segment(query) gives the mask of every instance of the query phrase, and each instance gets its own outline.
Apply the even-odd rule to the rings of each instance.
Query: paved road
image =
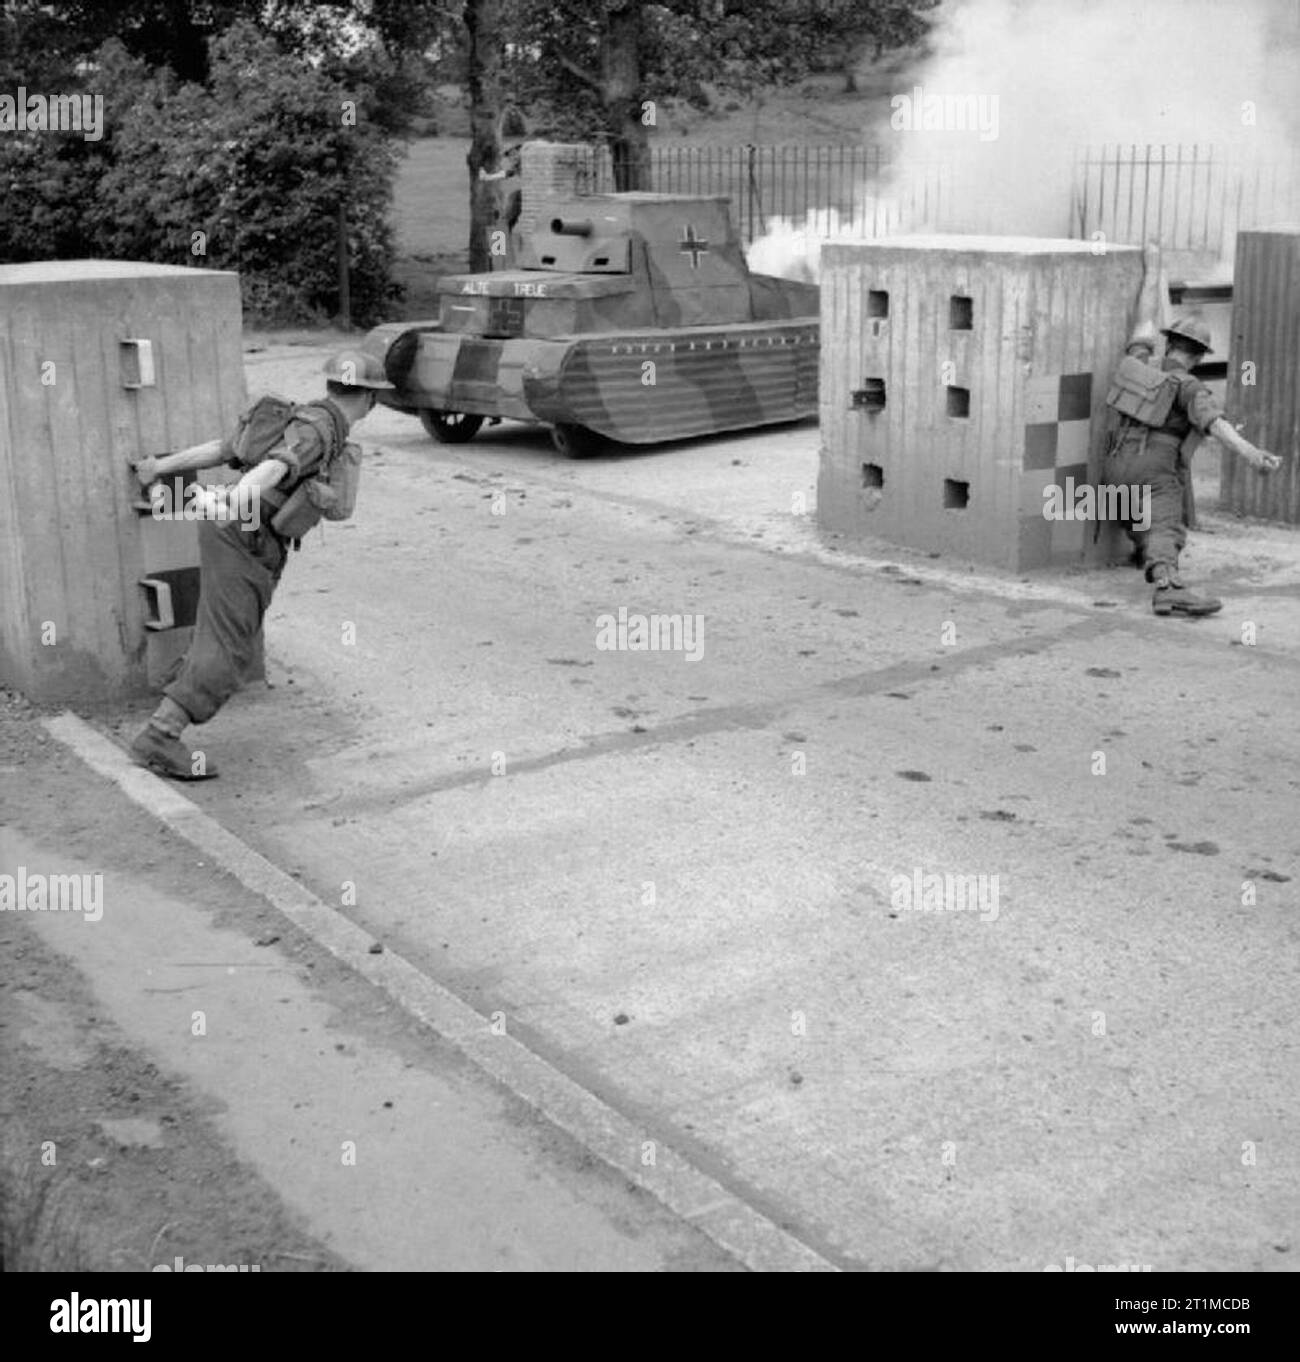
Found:
[[[1027,583],[882,549],[873,559],[818,541],[811,518],[818,432],[809,426],[576,464],[557,459],[540,433],[501,426],[463,447],[434,446],[415,423],[384,412],[362,429],[374,445],[358,516],[294,559],[268,622],[272,689],[241,696],[207,733],[226,778],[196,790],[199,803],[314,890],[365,926],[568,1072],[844,1267],[1038,1270],[1067,1258],[1157,1269],[1293,1267],[1299,1168],[1289,1133],[1296,1081],[1297,726],[1291,721],[1300,655],[1297,554],[1289,534],[1214,521],[1187,564],[1230,600],[1222,616],[1196,624],[1152,619],[1138,574],[1112,570]],[[599,617],[620,612],[701,617],[701,655],[599,648]],[[301,391],[320,357],[255,356],[249,380]],[[944,875],[982,878],[982,903],[962,911],[933,908]]]

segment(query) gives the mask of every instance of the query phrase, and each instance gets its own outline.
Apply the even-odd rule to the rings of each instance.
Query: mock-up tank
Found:
[[[558,450],[576,456],[592,452],[604,440],[646,444],[789,421],[817,414],[820,300],[817,286],[750,272],[724,197],[671,195],[636,192],[556,200],[544,206],[513,270],[443,277],[438,284],[440,312],[436,321],[383,324],[368,333],[362,348],[380,360],[395,390],[379,394],[383,404],[418,415],[432,436],[447,443],[471,439],[486,418],[548,423]]]

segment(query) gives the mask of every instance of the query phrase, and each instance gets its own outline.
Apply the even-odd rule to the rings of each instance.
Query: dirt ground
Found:
[[[233,1157],[212,1126],[211,1113],[180,1083],[126,1043],[80,977],[14,914],[0,914],[0,954],[8,963],[0,982],[0,1119],[4,1131],[0,1172],[0,1271],[142,1271],[180,1256],[188,1263],[248,1263],[267,1271],[346,1271],[346,1264],[302,1231],[263,1180]],[[0,824],[27,824],[71,853],[108,845],[175,893],[205,895],[151,821],[123,801],[89,802],[84,795],[85,771],[38,726],[40,711],[12,693],[0,690]],[[208,890],[210,906],[219,907],[221,894]]]

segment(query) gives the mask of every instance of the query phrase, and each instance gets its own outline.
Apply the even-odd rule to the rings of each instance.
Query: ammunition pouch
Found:
[[[283,500],[270,523],[272,531],[286,539],[299,541],[322,520],[341,521],[349,519],[354,513],[361,469],[361,447],[353,442],[344,442],[338,452],[318,474],[299,483]]]
[[[360,477],[362,456],[360,445],[346,440],[321,473],[306,483],[308,499],[325,520],[342,521],[349,519],[354,514]]]
[[[1178,390],[1178,383],[1175,376],[1146,363],[1134,356],[1124,356],[1115,372],[1106,399],[1107,405],[1129,419],[1144,426],[1156,428],[1163,426],[1171,413]]]
[[[287,540],[299,541],[319,522],[321,515],[318,509],[312,505],[308,497],[310,481],[301,483],[287,498],[270,521],[270,527],[274,533]]]

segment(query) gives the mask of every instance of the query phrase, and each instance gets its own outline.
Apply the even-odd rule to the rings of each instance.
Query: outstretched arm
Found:
[[[233,498],[251,491],[259,492],[276,486],[290,470],[284,461],[274,458],[267,458],[245,473],[238,482],[228,489],[227,495]]]
[[[1162,264],[1161,248],[1158,242],[1148,242],[1144,249],[1144,276],[1137,307],[1138,322],[1130,341],[1130,347],[1139,346],[1153,353],[1159,344],[1159,328],[1168,324],[1168,280]]]
[[[1281,466],[1281,460],[1279,456],[1259,449],[1241,436],[1237,430],[1223,417],[1218,417],[1209,427],[1207,434],[1214,436],[1222,445],[1244,459],[1253,467],[1262,472],[1272,472]]]
[[[1226,417],[1221,406],[1203,383],[1184,375],[1180,380],[1178,403],[1188,418],[1194,432],[1216,439],[1223,447],[1234,453],[1260,472],[1272,472],[1281,465],[1280,458],[1257,447],[1242,436]]]
[[[217,439],[184,449],[170,455],[158,456],[149,456],[134,462],[135,471],[141,483],[146,486],[161,477],[213,467],[226,462],[227,456],[223,451],[223,440]]]

